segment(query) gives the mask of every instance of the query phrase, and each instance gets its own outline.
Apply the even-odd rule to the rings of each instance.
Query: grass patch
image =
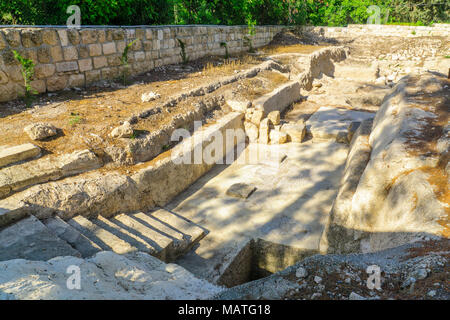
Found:
[[[69,118],[69,121],[68,121],[71,126],[74,126],[78,124],[82,121],[82,117],[77,113],[73,112],[71,112],[71,114]]]

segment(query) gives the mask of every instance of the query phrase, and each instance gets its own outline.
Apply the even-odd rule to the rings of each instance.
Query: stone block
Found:
[[[70,87],[84,87],[85,85],[85,76],[82,74],[74,74],[76,75],[71,75],[69,76],[68,85]]]
[[[103,53],[104,55],[108,55],[116,53],[116,46],[114,42],[110,42],[108,43],[104,43],[103,46]]]
[[[93,64],[95,69],[103,68],[103,67],[107,66],[107,58],[103,56],[98,56],[100,57],[94,57],[93,60]]]
[[[78,64],[76,61],[73,61],[69,62],[62,62],[56,63],[56,68],[57,72],[66,72],[77,71],[78,69]]]
[[[38,156],[41,152],[40,148],[30,143],[26,143],[28,144],[24,144],[3,149],[0,150],[0,167],[5,166],[9,164],[28,159],[33,158]]]
[[[61,47],[59,46],[52,46],[54,47],[50,47],[50,55],[52,59],[53,62],[59,62],[63,60],[63,52]]]
[[[39,79],[44,79],[49,77],[53,75],[54,74],[56,69],[54,64],[38,64],[35,68],[35,76]]]
[[[79,66],[79,70],[80,72],[84,72],[87,71],[92,70],[92,59],[90,58],[86,59],[82,59],[78,61]]]
[[[42,63],[50,63],[51,61],[51,52],[49,47],[39,47],[37,51],[37,57],[39,62]]]
[[[69,61],[73,60],[77,60],[78,58],[78,52],[76,47],[74,46],[70,46],[68,47],[64,47],[63,50],[64,60]]]
[[[100,56],[102,55],[102,46],[99,44],[91,44],[87,47],[89,48],[89,53],[91,57]]]
[[[67,85],[67,76],[53,76],[47,79],[47,90],[50,91],[54,91],[63,90]]]

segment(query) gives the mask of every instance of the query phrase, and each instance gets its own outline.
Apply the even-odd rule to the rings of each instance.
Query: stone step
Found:
[[[93,222],[82,216],[77,216],[68,221],[69,226],[70,225],[82,234],[101,248],[102,250],[113,251],[119,254],[123,254],[139,250],[137,248],[128,242],[121,238],[115,235],[101,226]]]
[[[39,260],[45,261],[60,256],[72,256],[81,257],[81,253],[70,246],[69,244],[58,237],[40,221],[35,216],[30,216],[22,220],[0,230],[0,261],[16,259]]]
[[[6,166],[6,165],[24,160],[32,158],[37,157],[41,152],[40,148],[30,143],[20,145],[11,147],[0,148],[0,167]]]
[[[112,219],[109,220],[103,217],[99,217],[95,220],[93,222],[121,239],[128,242],[139,250],[150,254],[166,262],[168,249],[172,247],[173,240],[155,229],[148,227],[128,218],[127,214],[122,214]]]
[[[164,209],[159,209],[149,213],[138,213],[117,215],[112,221],[122,224],[137,235],[153,241],[159,244],[161,240],[167,249],[162,259],[165,261],[173,261],[179,256],[185,253],[195,244],[205,236],[205,231],[193,223],[171,212]]]
[[[55,217],[49,218],[42,221],[53,233],[63,240],[67,242],[74,248],[80,252],[83,258],[89,257],[93,255],[102,250],[99,246],[78,231],[73,227],[58,217],[56,215]]]

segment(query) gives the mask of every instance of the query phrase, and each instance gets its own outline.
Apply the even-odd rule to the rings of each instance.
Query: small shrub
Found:
[[[73,126],[81,122],[82,120],[81,116],[77,113],[71,112],[71,114],[69,119],[69,123],[72,127]]]
[[[185,64],[189,62],[189,58],[186,53],[185,48],[185,43],[181,40],[177,38],[177,40],[180,46],[181,50],[180,55],[182,59],[183,64]]]
[[[126,45],[123,51],[121,61],[123,68],[124,66],[124,71],[122,77],[123,84],[126,85],[128,76],[128,70],[129,66],[128,61],[128,52],[132,45],[139,39],[136,39]]]
[[[254,47],[253,49],[252,41],[248,36],[244,36],[244,46],[250,47],[249,48],[248,52],[250,53],[254,53],[255,51]]]
[[[31,84],[34,74],[35,63],[30,59],[27,59],[23,57],[15,50],[13,50],[13,53],[16,60],[20,63],[21,67],[21,73],[24,81],[25,93],[24,99],[27,106],[31,105],[33,99],[32,95],[37,93],[37,91],[32,88]]]

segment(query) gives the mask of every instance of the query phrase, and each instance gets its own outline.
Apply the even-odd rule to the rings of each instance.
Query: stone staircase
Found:
[[[205,236],[205,230],[178,215],[164,209],[159,209],[148,213],[141,212],[129,214],[121,214],[109,219],[100,216],[94,219],[90,220],[82,216],[77,216],[66,222],[57,216],[40,221],[36,217],[31,216],[5,228],[0,231],[0,251],[6,254],[0,254],[0,261],[21,258],[31,260],[46,260],[58,256],[70,255],[87,258],[101,251],[112,251],[118,254],[124,254],[138,251],[145,252],[166,262],[170,262],[186,252]]]

